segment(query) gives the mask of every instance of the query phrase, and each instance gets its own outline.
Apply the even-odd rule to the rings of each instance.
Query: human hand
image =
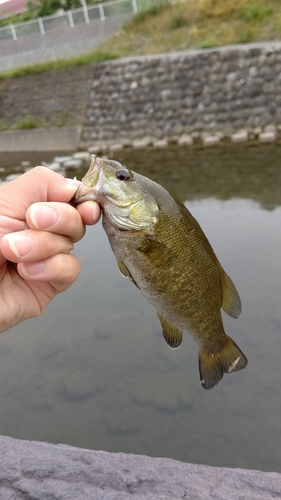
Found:
[[[36,167],[12,181],[0,187],[0,333],[26,319],[42,314],[51,300],[59,293],[66,290],[78,277],[80,270],[80,263],[77,257],[70,253],[73,248],[73,244],[81,239],[85,232],[85,224],[90,225],[96,223],[100,216],[100,209],[98,204],[92,201],[86,202],[75,208],[69,204],[80,182],[69,180],[45,167]]]

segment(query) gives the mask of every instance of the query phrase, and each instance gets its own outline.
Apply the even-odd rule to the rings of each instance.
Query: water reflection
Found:
[[[182,201],[215,197],[222,200],[226,200],[235,197],[255,200],[267,208],[281,204],[281,171],[279,167],[281,163],[281,146],[275,145],[273,146],[204,149],[195,151],[183,148],[166,150],[156,152],[152,151],[134,153],[133,162],[140,171],[163,185]],[[118,159],[128,165],[132,164],[131,153],[126,151],[120,154]]]
[[[148,454],[154,456],[167,456],[182,460],[221,466],[256,468],[266,470],[280,470],[281,463],[278,439],[281,431],[280,363],[281,337],[280,278],[281,273],[280,250],[281,198],[280,188],[279,147],[242,148],[201,151],[175,150],[118,155],[126,165],[158,180],[184,201],[203,227],[222,264],[233,279],[241,295],[244,313],[237,320],[224,316],[225,330],[241,347],[249,359],[248,368],[238,373],[225,376],[218,386],[210,391],[204,391],[199,384],[196,343],[186,333],[180,350],[172,351],[164,343],[154,308],[119,273],[101,225],[89,228],[83,241],[77,244],[76,250],[83,264],[83,271],[77,283],[53,303],[44,317],[26,322],[0,336],[0,433],[22,438],[62,442],[90,448]]]

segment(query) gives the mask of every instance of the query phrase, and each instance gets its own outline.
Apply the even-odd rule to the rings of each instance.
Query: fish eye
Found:
[[[131,176],[129,172],[125,170],[118,170],[116,173],[116,178],[121,181],[127,181],[131,179]]]

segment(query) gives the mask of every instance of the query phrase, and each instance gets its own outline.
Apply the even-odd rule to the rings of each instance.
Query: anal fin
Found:
[[[162,327],[162,331],[164,339],[168,346],[174,349],[179,347],[182,341],[182,330],[173,324],[169,321],[162,315],[158,312],[157,314],[160,321]]]

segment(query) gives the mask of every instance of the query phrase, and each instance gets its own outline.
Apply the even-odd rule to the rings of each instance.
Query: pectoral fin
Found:
[[[172,348],[178,348],[180,345],[182,341],[182,330],[180,329],[170,322],[163,316],[159,313],[157,313],[159,319],[162,327],[162,330],[163,336],[168,346]]]
[[[121,261],[117,261],[117,265],[120,272],[124,277],[129,278],[136,287],[139,288],[132,276],[125,265]]]
[[[222,308],[226,313],[232,317],[236,318],[240,315],[241,311],[241,301],[237,290],[234,284],[230,278],[219,264],[220,271],[222,283],[223,298],[222,299]]]
[[[147,256],[149,260],[153,263],[154,266],[161,268],[166,268],[171,264],[172,260],[175,256],[174,252],[168,247],[163,243],[156,240],[150,237],[151,236],[144,235],[141,243],[138,248],[138,250]]]

